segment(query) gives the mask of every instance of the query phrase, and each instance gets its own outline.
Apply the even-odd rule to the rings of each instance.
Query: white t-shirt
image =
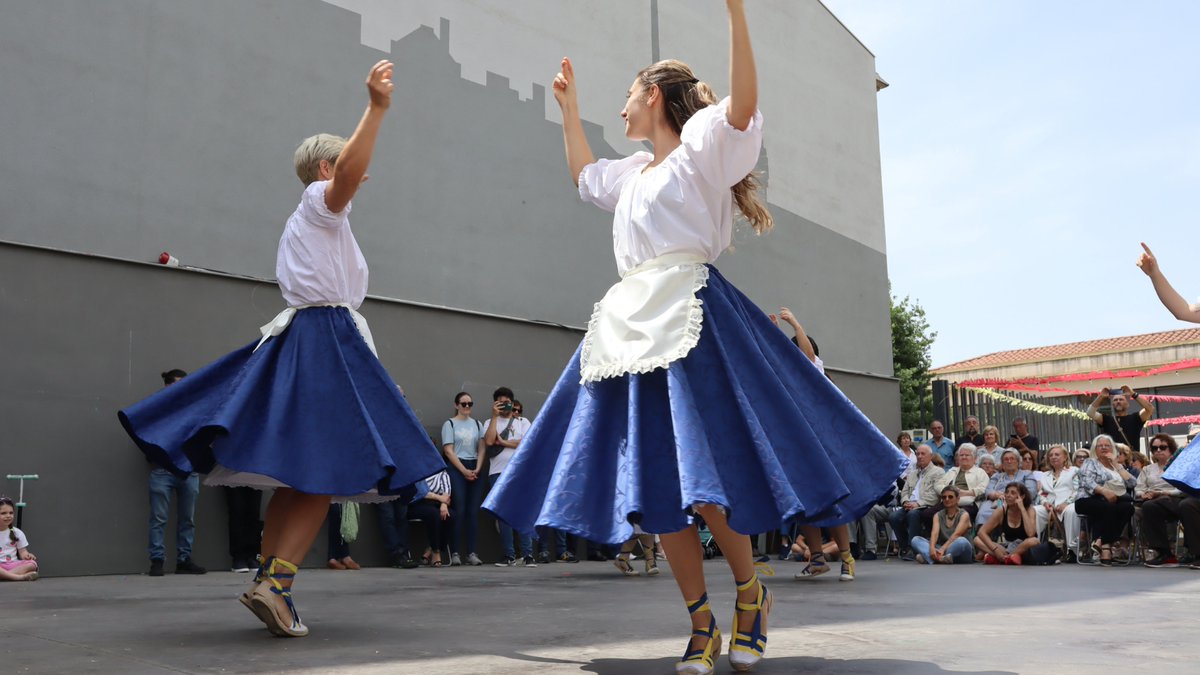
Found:
[[[726,115],[731,100],[727,98],[717,104],[698,110],[685,124],[680,135],[681,145],[669,154],[659,166],[641,173],[653,159],[652,153],[642,151],[618,160],[602,159],[583,168],[578,181],[581,199],[614,213],[613,230],[614,253],[620,274],[646,261],[671,253],[695,253],[712,263],[731,244],[733,232],[733,197],[730,189],[752,171],[758,162],[762,140],[762,115],[757,110],[746,130],[739,130],[728,123]]]
[[[19,560],[18,549],[27,548],[29,544],[24,533],[18,528],[11,528],[17,534],[17,543],[11,542],[10,530],[0,530],[0,562],[10,562]]]
[[[348,218],[351,208],[349,203],[341,213],[331,213],[325,205],[325,191],[328,181],[316,181],[307,186],[297,207],[288,220],[278,246],[276,273],[283,297],[289,306],[325,303],[346,303],[356,309],[362,304],[367,291],[368,271],[366,262],[350,228]]]
[[[531,423],[525,418],[512,417],[508,418],[498,417],[496,421],[496,430],[497,436],[504,437],[507,429],[507,440],[514,441],[520,441],[531,427]],[[495,475],[501,473],[517,450],[513,448],[506,448],[497,455],[489,460],[489,475]],[[511,429],[508,427],[511,420]]]

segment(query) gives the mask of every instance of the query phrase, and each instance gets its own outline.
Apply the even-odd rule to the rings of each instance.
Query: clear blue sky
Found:
[[[932,351],[935,366],[996,351],[1190,327],[1173,319],[1159,304],[1147,278],[1133,265],[1143,240],[1152,247],[1172,284],[1192,303],[1200,296],[1197,213],[1200,175],[1200,2],[1181,0],[1136,3],[1099,0],[1084,2],[925,0],[828,0],[824,2],[876,56],[878,73],[892,85],[878,95],[889,271],[895,294],[911,296],[923,306],[938,337]]]

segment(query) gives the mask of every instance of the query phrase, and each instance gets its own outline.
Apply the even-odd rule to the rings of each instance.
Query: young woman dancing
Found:
[[[617,160],[595,160],[584,135],[572,63],[564,58],[552,89],[562,110],[567,164],[582,199],[613,213],[614,252],[621,279],[596,306],[588,332],[484,507],[523,532],[542,526],[568,531],[595,541],[619,544],[633,536],[635,522],[646,532],[658,533],[691,618],[693,635],[677,668],[680,673],[710,673],[723,646],[716,616],[708,602],[699,535],[689,515],[699,513],[717,539],[738,588],[729,649],[732,667],[748,671],[765,653],[771,594],[757,579],[748,534],[767,531],[792,518],[817,519],[864,513],[891,485],[905,464],[896,449],[757,308],[710,265],[732,241],[735,204],[757,232],[767,232],[773,223],[750,174],[759,159],[762,131],[755,66],[742,0],[726,0],[731,41],[730,96],[720,101],[684,62],[663,60],[636,74],[622,112],[628,139],[649,142],[654,149]]]
[[[276,489],[266,512],[259,571],[252,586],[240,598],[275,635],[297,637],[308,634],[292,602],[291,586],[298,567],[324,521],[332,497],[366,502],[413,497],[414,483],[444,469],[436,449],[377,357],[365,319],[356,311],[366,295],[368,268],[348,223],[352,198],[363,181],[394,88],[391,62],[379,61],[368,75],[369,105],[350,140],[322,133],[305,140],[295,152],[295,169],[305,188],[299,204],[288,220],[278,247],[276,271],[287,309],[261,330],[264,336],[119,413],[124,428],[151,460],[183,477],[194,471],[209,473],[209,484]]]

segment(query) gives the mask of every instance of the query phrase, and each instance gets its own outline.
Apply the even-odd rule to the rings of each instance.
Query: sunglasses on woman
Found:
[[[461,407],[466,407],[468,408],[473,407],[474,403],[470,401],[466,401],[468,402],[461,402],[457,404]]]

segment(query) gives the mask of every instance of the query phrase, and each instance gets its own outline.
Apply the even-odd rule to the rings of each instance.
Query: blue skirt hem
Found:
[[[855,521],[892,488],[908,462],[893,444],[743,295],[711,267],[708,285],[698,293],[704,313],[700,342],[688,355],[663,369],[580,384],[579,351],[572,357],[538,417],[483,506],[521,532],[531,533],[540,525],[568,531],[597,542],[621,543],[633,535],[633,522],[649,533],[672,533],[688,527],[690,506],[707,503],[724,507],[733,530],[749,535],[772,530],[792,519],[826,526]]]
[[[386,496],[411,494],[413,484],[445,468],[439,452],[383,367],[364,342],[345,307],[317,307],[299,311],[286,331],[255,348],[258,341],[240,348],[140,402],[118,412],[119,422],[150,461],[180,476],[211,471],[218,465],[230,470],[266,476],[304,493],[350,496],[375,492]]]

